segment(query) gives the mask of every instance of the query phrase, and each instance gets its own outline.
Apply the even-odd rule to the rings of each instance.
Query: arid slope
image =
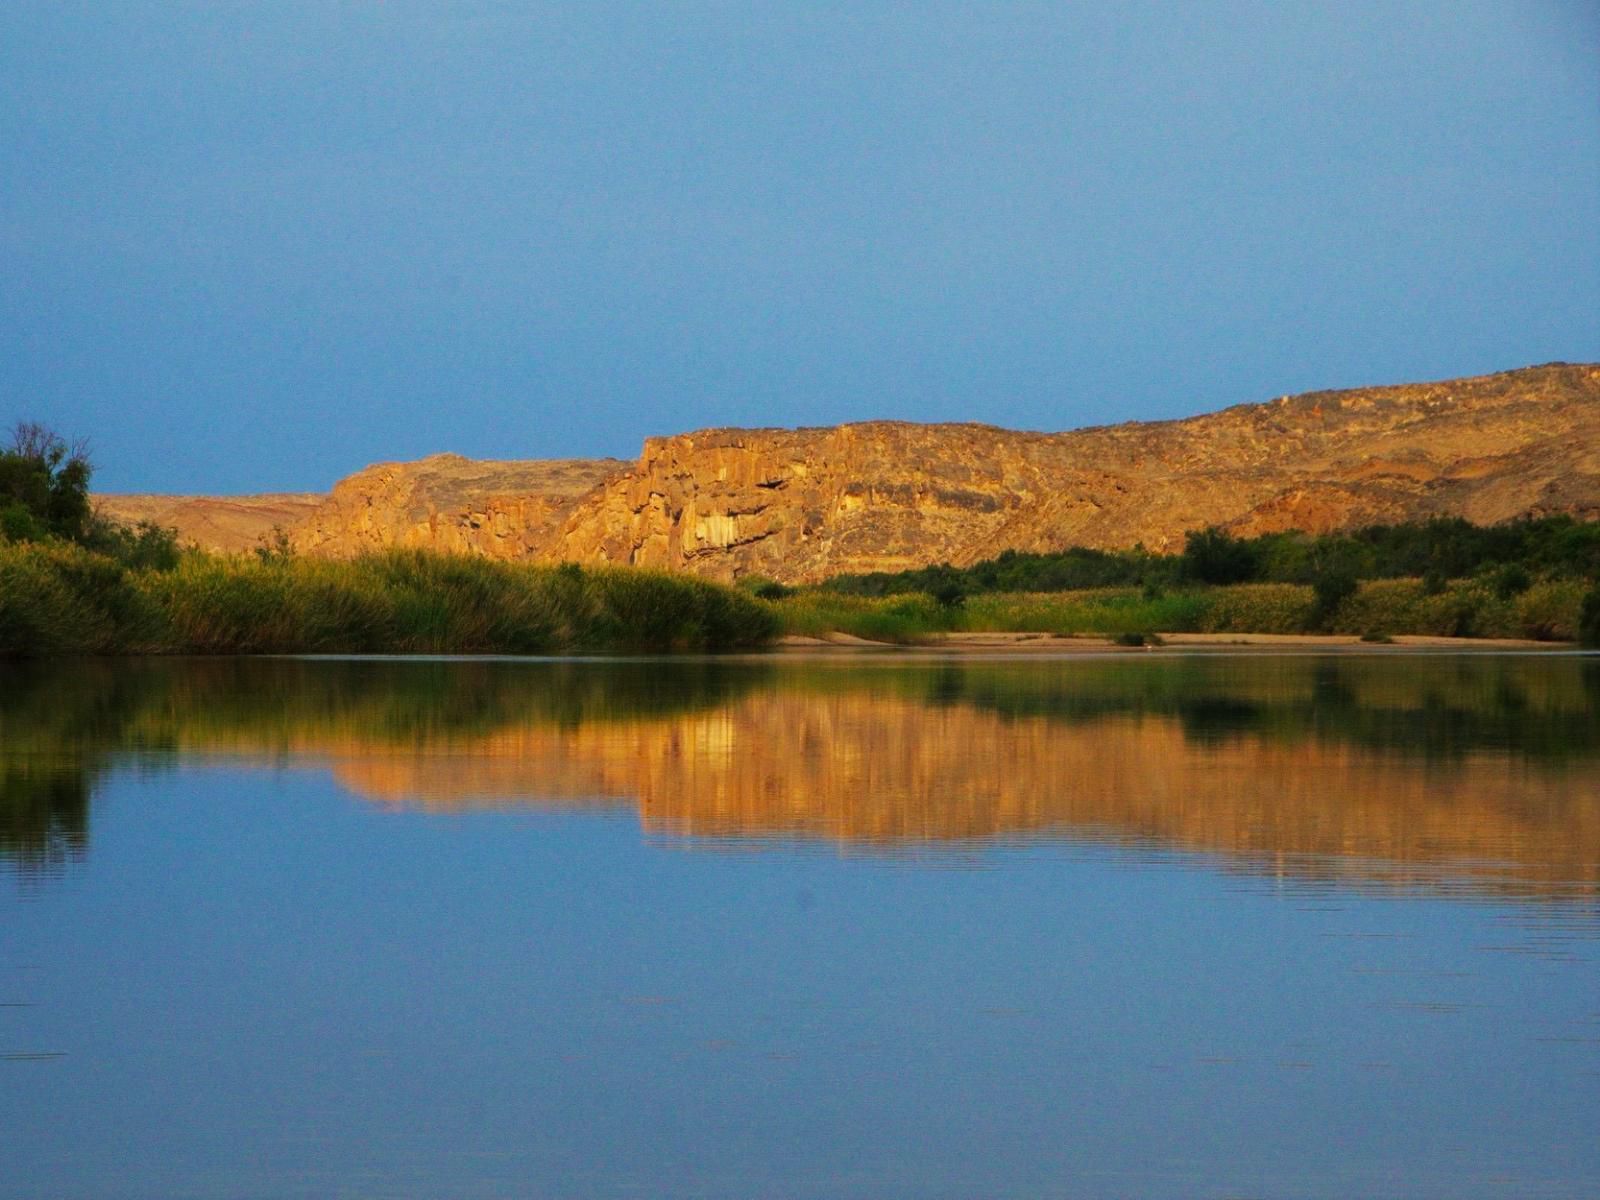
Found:
[[[1556,365],[1445,383],[1310,394],[1172,422],[1127,424],[1056,434],[1023,433],[978,425],[920,425],[880,422],[801,430],[712,430],[649,441],[635,469],[585,498],[568,518],[551,555],[633,562],[729,578],[754,571],[785,581],[812,581],[845,571],[890,570],[931,562],[971,563],[1010,549],[1041,551],[1067,546],[1176,548],[1188,530],[1217,523],[1247,534],[1290,528],[1317,530],[1454,513],[1482,523],[1553,511],[1600,516],[1600,367]]]
[[[131,525],[145,520],[177,531],[181,542],[224,553],[249,551],[273,536],[276,529],[290,530],[325,501],[322,495],[289,493],[219,497],[139,494],[102,494],[95,498],[99,510],[110,518]]]
[[[1318,530],[1456,514],[1481,523],[1555,512],[1600,517],[1600,365],[1552,364],[1475,378],[1286,397],[1178,421],[1126,424],[1057,433],[1017,432],[984,425],[876,422],[803,429],[715,429],[648,440],[638,461],[477,462],[452,455],[369,468],[344,480],[316,506],[299,509],[290,536],[304,552],[341,555],[388,545],[424,546],[510,558],[630,563],[730,579],[755,572],[787,582],[814,581],[836,573],[979,561],[1009,548],[1042,552],[1067,546],[1177,548],[1188,531],[1215,523],[1246,535],[1290,528]],[[168,500],[181,532],[204,545],[232,549],[260,535],[232,532],[230,513],[255,519],[257,501]],[[104,497],[113,513],[150,498]]]

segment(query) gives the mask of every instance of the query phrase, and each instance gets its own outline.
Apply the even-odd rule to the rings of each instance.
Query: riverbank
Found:
[[[820,588],[799,591],[772,601],[786,634],[833,640],[844,634],[879,643],[925,644],[942,639],[995,634],[1121,639],[1137,644],[1158,636],[1167,641],[1188,637],[1235,639],[1244,636],[1331,637],[1377,644],[1414,637],[1566,644],[1578,640],[1589,582],[1569,577],[1531,581],[1515,592],[1480,577],[1436,583],[1415,579],[1372,580],[1355,584],[1332,604],[1311,586],[1277,583],[1200,586],[1171,590],[1123,587],[1040,593],[983,593],[944,603],[923,592],[874,597],[841,594]]]
[[[127,567],[108,557],[65,544],[0,543],[0,657],[25,658],[76,655],[320,653],[432,654],[524,654],[719,651],[763,647],[781,631],[771,607],[731,588],[691,577],[634,569],[527,565],[419,551],[389,551],[346,560],[189,554],[168,570]]]
[[[1507,638],[1462,638],[1435,636],[1401,636],[1377,643],[1353,635],[1279,634],[1158,634],[1155,641],[1137,646],[1119,643],[1115,638],[1091,635],[1072,636],[1022,632],[934,633],[913,643],[875,641],[844,633],[822,636],[786,635],[778,640],[775,648],[786,653],[836,652],[904,652],[933,651],[958,655],[1013,654],[1049,656],[1136,654],[1154,650],[1247,650],[1265,652],[1413,652],[1417,651],[1556,652],[1575,650],[1576,643]]]

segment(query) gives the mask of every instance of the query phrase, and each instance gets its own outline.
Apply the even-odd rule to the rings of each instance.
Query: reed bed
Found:
[[[1459,580],[1436,590],[1413,578],[1361,582],[1331,613],[1319,613],[1315,591],[1309,584],[1253,583],[1162,591],[1136,588],[1104,588],[1059,592],[975,594],[958,603],[940,603],[928,594],[906,593],[874,597],[807,588],[772,603],[786,633],[819,636],[837,632],[890,643],[916,643],[946,632],[1035,632],[1066,636],[1125,636],[1191,632],[1288,634],[1333,633],[1374,637],[1420,635],[1572,641],[1580,636],[1580,616],[1589,585],[1579,579],[1538,581],[1517,595],[1502,595],[1482,579]]]
[[[169,571],[131,569],[77,547],[55,544],[0,544],[0,656],[23,657],[75,654],[426,653],[546,653],[722,650],[763,646],[780,628],[770,607],[726,587],[689,577],[630,569],[535,566],[415,551],[393,551],[347,560],[289,558],[275,561],[190,554]]]

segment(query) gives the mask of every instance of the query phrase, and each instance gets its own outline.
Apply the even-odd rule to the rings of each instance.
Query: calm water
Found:
[[[1243,657],[1163,654],[1063,660],[883,659],[611,662],[259,661],[131,662],[0,669],[0,1196],[49,1197],[1590,1197],[1600,1192],[1600,661],[1574,656]]]

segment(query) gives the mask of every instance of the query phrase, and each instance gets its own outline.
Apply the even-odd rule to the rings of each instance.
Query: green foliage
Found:
[[[398,551],[345,561],[187,555],[172,569],[128,568],[113,558],[60,544],[0,545],[0,656],[131,653],[541,653],[727,649],[765,644],[779,631],[771,607],[727,588],[696,579],[619,568],[588,572],[574,566],[538,567],[412,551]]]
[[[1583,599],[1578,624],[1578,639],[1583,646],[1593,648],[1600,648],[1600,586],[1596,586],[1589,591]]]
[[[942,606],[925,594],[903,594],[886,597],[843,595],[819,589],[800,592],[771,604],[770,609],[786,633],[807,636],[823,636],[834,633],[843,633],[870,640],[904,644],[918,642],[933,634],[953,630],[966,619],[960,609]]]
[[[16,542],[31,541],[44,541],[50,537],[49,531],[35,514],[27,506],[14,501],[0,508],[0,540]]]
[[[71,445],[52,431],[39,424],[23,422],[14,427],[9,447],[0,451],[0,530],[9,541],[41,541],[41,535],[80,541],[91,514],[88,491],[92,470],[84,444]]]
[[[180,555],[176,532],[145,521],[130,529],[92,510],[87,490],[93,471],[84,444],[71,445],[45,426],[23,422],[15,427],[9,448],[0,451],[0,542],[39,543],[53,540],[78,544],[125,567],[167,570],[175,566]]]
[[[964,569],[943,565],[895,573],[837,576],[819,586],[833,593],[868,596],[927,593],[955,583],[965,594],[1059,592],[1134,586],[1153,592],[1189,584],[1293,583],[1308,585],[1327,575],[1352,575],[1356,580],[1422,578],[1430,595],[1445,594],[1451,581],[1492,574],[1496,591],[1506,600],[1542,579],[1600,579],[1600,524],[1558,515],[1481,527],[1453,517],[1318,536],[1290,531],[1241,540],[1215,528],[1191,532],[1182,555],[1153,555],[1141,547],[1116,553],[1073,546],[1053,554],[1024,554],[1011,551]]]
[[[1533,583],[1532,577],[1526,567],[1519,563],[1511,563],[1500,568],[1491,576],[1493,590],[1500,599],[1509,599],[1526,591]]]
[[[1164,645],[1164,640],[1157,634],[1149,632],[1142,632],[1130,631],[1117,634],[1112,640],[1116,645],[1126,647],[1152,647]]]
[[[1317,629],[1331,629],[1340,608],[1357,590],[1358,582],[1354,573],[1346,569],[1333,568],[1320,573],[1312,583],[1314,603],[1311,621]]]
[[[1277,583],[1256,583],[1216,589],[1208,594],[1209,603],[1200,627],[1201,632],[1288,634],[1305,633],[1311,626],[1314,599],[1311,589],[1305,585]]]
[[[1232,536],[1215,527],[1209,527],[1189,534],[1182,556],[1182,574],[1185,579],[1195,582],[1216,585],[1250,582],[1258,578],[1261,557],[1255,545]]]
[[[1520,636],[1541,641],[1576,641],[1584,595],[1584,583],[1576,580],[1553,580],[1533,584],[1514,601],[1514,608],[1517,630]]]
[[[749,575],[738,580],[735,585],[739,590],[764,600],[778,600],[793,593],[794,589],[762,575]]]
[[[138,653],[158,648],[165,638],[162,616],[138,587],[137,580],[112,559],[61,542],[36,544],[0,544],[0,656],[28,656],[125,652]]]
[[[126,567],[138,569],[170,570],[176,567],[181,557],[176,531],[145,520],[131,527],[110,520],[97,513],[91,516],[81,542],[88,549],[111,558]]]

